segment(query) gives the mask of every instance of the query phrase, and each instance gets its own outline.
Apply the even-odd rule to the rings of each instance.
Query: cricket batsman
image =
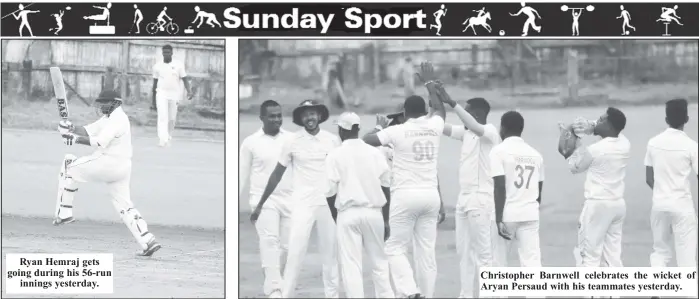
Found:
[[[603,115],[595,123],[581,118],[576,120],[572,126],[578,137],[581,133],[599,135],[602,139],[589,146],[580,146],[578,142],[573,153],[563,153],[573,174],[587,172],[584,187],[585,202],[579,220],[578,243],[574,250],[574,256],[578,267],[624,267],[621,259],[622,243],[622,231],[626,213],[626,206],[624,197],[626,169],[630,155],[630,141],[621,133],[626,124],[626,118],[623,112],[610,106]]]
[[[395,298],[390,282],[388,261],[384,249],[384,241],[390,236],[389,218],[390,196],[390,170],[383,154],[376,148],[359,139],[360,119],[358,115],[352,112],[345,112],[336,120],[342,145],[329,153],[326,162],[327,174],[329,182],[328,192],[326,196],[332,214],[337,224],[338,253],[346,298],[364,298],[362,263],[362,252],[365,248],[370,262],[376,298]]]
[[[665,120],[669,127],[664,131],[651,139],[648,143],[645,159],[646,173],[646,182],[652,190],[651,229],[653,236],[653,251],[650,257],[650,267],[667,267],[673,255],[672,248],[674,242],[674,251],[678,267],[697,267],[697,216],[694,206],[690,184],[690,176],[693,170],[695,176],[698,172],[698,147],[697,142],[691,139],[684,131],[684,126],[689,121],[688,108],[688,102],[683,99],[674,99],[667,102],[665,106],[666,114]]]
[[[149,231],[147,224],[133,204],[130,197],[131,161],[132,156],[131,129],[129,119],[121,106],[122,100],[117,92],[109,90],[101,91],[99,96],[94,103],[101,117],[93,123],[83,126],[75,126],[70,121],[64,120],[60,121],[58,129],[65,144],[71,146],[76,143],[96,148],[93,154],[78,158],[71,154],[67,154],[62,162],[60,171],[54,225],[68,224],[75,221],[73,214],[73,202],[79,183],[92,182],[98,182],[105,183],[113,205],[123,221],[143,250],[137,254],[143,256],[150,256],[162,247]]]
[[[435,111],[428,113],[427,104],[421,96],[411,96],[406,99],[404,105],[405,123],[380,130],[374,130],[363,137],[364,141],[373,146],[392,145],[394,149],[393,160],[393,175],[391,187],[391,200],[389,223],[391,228],[391,235],[387,241],[385,250],[389,258],[390,269],[397,296],[414,298],[433,297],[437,271],[435,246],[437,235],[437,227],[442,206],[438,188],[438,172],[437,167],[439,147],[444,125],[445,111],[444,106],[436,96],[434,70],[430,63],[422,63],[420,77],[424,82],[430,93],[431,106]],[[416,280],[406,254],[413,240],[416,247],[414,251]]]
[[[276,166],[283,147],[293,134],[282,129],[282,108],[276,101],[269,100],[262,103],[260,109],[260,118],[263,126],[256,132],[244,139],[240,147],[239,160],[239,190],[243,191],[243,186],[250,182],[250,192],[249,203],[252,210],[257,207],[268,179]],[[291,211],[293,207],[291,177],[293,172],[289,170],[284,175],[281,181],[272,194],[269,201],[263,208],[255,225],[259,237],[260,255],[264,276],[264,293],[271,298],[281,298],[283,264],[288,246],[288,241]]]
[[[329,119],[329,111],[327,107],[314,100],[304,100],[293,112],[293,123],[304,128],[291,135],[289,141],[284,144],[278,163],[270,175],[260,201],[251,216],[251,221],[255,223],[260,215],[265,204],[279,184],[287,168],[291,167],[293,171],[293,188],[292,199],[294,203],[291,219],[287,261],[283,277],[282,298],[293,298],[303,259],[306,253],[312,228],[316,226],[319,248],[322,258],[322,272],[325,289],[325,298],[339,298],[338,286],[339,282],[336,237],[336,228],[325,196],[327,191],[326,158],[329,152],[340,145],[340,138],[327,131],[320,129],[319,125]]]

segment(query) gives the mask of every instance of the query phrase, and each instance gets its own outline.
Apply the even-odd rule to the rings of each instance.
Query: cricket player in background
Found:
[[[490,172],[493,178],[495,206],[495,216],[499,235],[503,238],[495,238],[501,243],[505,239],[504,245],[495,245],[499,251],[497,260],[505,262],[501,252],[509,252],[510,246],[516,245],[521,267],[541,267],[541,257],[539,231],[539,209],[544,179],[544,163],[542,155],[535,149],[526,143],[521,137],[524,126],[524,120],[521,114],[515,111],[508,111],[501,117],[500,132],[502,142],[494,147],[489,154],[490,164]]]
[[[474,285],[478,285],[477,274],[481,267],[493,267],[493,244],[492,239],[497,237],[497,227],[495,223],[495,215],[493,191],[493,179],[490,173],[490,164],[489,155],[493,147],[502,142],[495,125],[486,123],[490,108],[489,102],[482,98],[473,98],[466,101],[465,109],[459,105],[448,95],[443,86],[439,84],[438,89],[440,98],[446,105],[451,107],[464,124],[460,125],[445,125],[443,134],[462,142],[459,173],[460,191],[456,207],[456,242],[460,263],[461,287],[459,298],[470,298],[476,295],[474,291]]]
[[[585,202],[579,220],[578,243],[574,251],[577,266],[584,267],[624,267],[621,259],[623,223],[626,215],[626,207],[624,197],[626,169],[630,155],[630,144],[628,140],[621,132],[625,127],[626,119],[624,112],[610,106],[606,111],[595,123],[582,119],[575,122],[573,126],[576,132],[592,133],[603,138],[590,146],[579,146],[567,160],[570,169],[573,174],[581,173],[587,171],[584,189]]]
[[[97,148],[93,154],[79,158],[68,153],[62,162],[59,177],[58,192],[54,225],[68,224],[75,221],[73,214],[73,201],[79,183],[92,182],[101,182],[106,184],[112,203],[129,230],[143,250],[137,254],[144,256],[150,256],[162,247],[149,231],[147,224],[139,212],[135,209],[130,197],[131,161],[133,150],[131,140],[131,128],[129,119],[121,106],[122,100],[116,91],[107,90],[101,92],[94,104],[101,116],[96,122],[83,126],[75,126],[70,121],[64,120],[60,121],[58,129],[65,144],[71,146],[75,143]]]
[[[364,298],[362,263],[362,250],[366,249],[371,266],[371,270],[376,298],[395,298],[390,282],[388,261],[384,249],[384,241],[390,236],[389,218],[390,196],[390,170],[381,151],[359,139],[360,119],[358,115],[352,112],[344,112],[336,121],[342,145],[329,153],[326,159],[327,175],[329,183],[327,198],[331,213],[337,224],[338,254],[346,298]]]
[[[249,203],[252,211],[257,207],[268,179],[277,165],[283,147],[293,134],[282,129],[282,107],[276,102],[272,100],[267,100],[260,106],[260,118],[263,126],[256,132],[244,139],[240,147],[239,168],[239,193],[244,187],[250,180],[250,192]],[[280,298],[282,289],[282,271],[288,247],[288,241],[291,211],[293,207],[291,178],[292,170],[285,172],[280,182],[271,195],[269,201],[262,209],[255,225],[259,237],[260,255],[264,276],[264,293],[271,298]]]
[[[385,250],[389,258],[390,269],[397,296],[414,298],[433,297],[437,271],[435,247],[439,217],[442,206],[438,188],[438,175],[437,166],[440,140],[444,127],[445,110],[443,105],[436,96],[434,69],[430,63],[422,63],[420,77],[428,89],[433,112],[428,114],[426,102],[419,95],[406,98],[404,105],[405,123],[389,127],[379,131],[375,130],[364,136],[364,141],[373,146],[392,145],[394,150],[393,157],[393,175],[391,189],[390,223],[391,235],[387,241]],[[413,275],[413,271],[405,253],[414,240],[415,247],[414,252],[417,284]]]
[[[319,249],[322,257],[322,263],[323,281],[325,289],[325,298],[338,298],[339,294],[338,289],[339,280],[337,263],[336,228],[325,196],[327,192],[327,177],[325,160],[329,152],[340,145],[340,140],[337,136],[323,130],[318,126],[329,118],[329,111],[327,107],[313,100],[305,100],[293,112],[293,123],[304,128],[291,135],[289,141],[284,144],[278,163],[270,175],[260,200],[251,216],[251,221],[256,222],[261,213],[265,203],[270,197],[282,178],[287,168],[291,167],[293,171],[293,186],[292,199],[294,206],[291,215],[288,255],[285,270],[283,275],[282,298],[293,298],[303,259],[306,253],[312,228],[315,224],[317,232]]]
[[[189,100],[194,96],[191,90],[189,79],[182,63],[172,60],[173,50],[172,46],[168,44],[162,47],[162,54],[163,60],[156,63],[153,67],[153,85],[152,89],[155,106],[157,110],[157,129],[160,146],[169,146],[172,139],[172,133],[174,132],[179,101],[183,98],[180,82],[184,84]]]
[[[688,110],[688,102],[683,99],[674,99],[666,102],[666,122],[670,128],[652,138],[648,143],[645,159],[646,173],[646,181],[653,191],[651,213],[650,217],[654,243],[650,261],[651,267],[667,267],[672,257],[671,242],[674,242],[677,263],[677,267],[697,267],[697,216],[694,206],[689,179],[692,170],[696,176],[698,172],[698,144],[683,131],[685,124],[689,121]]]

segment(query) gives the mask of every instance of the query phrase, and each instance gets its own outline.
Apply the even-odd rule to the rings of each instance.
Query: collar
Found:
[[[315,138],[319,138],[319,137],[322,132],[322,130],[319,130],[317,134],[313,135],[308,132],[303,126],[300,131],[302,135],[305,136]]]
[[[523,142],[523,139],[521,137],[515,136],[510,136],[512,137],[508,137],[503,140],[503,144],[505,142]]]
[[[682,130],[679,130],[674,128],[668,127],[664,132],[664,133],[673,134],[679,134],[686,135],[686,132]]]
[[[257,130],[256,134],[260,136],[264,136],[272,138],[280,137],[279,136],[286,133],[286,131],[282,128],[281,127],[279,133],[275,136],[269,135],[265,133],[262,127],[261,127]]]

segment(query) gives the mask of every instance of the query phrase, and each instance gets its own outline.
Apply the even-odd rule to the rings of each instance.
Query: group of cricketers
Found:
[[[313,100],[303,101],[293,112],[293,123],[302,128],[295,133],[282,130],[282,108],[277,102],[267,100],[260,107],[261,129],[243,140],[240,150],[240,191],[250,181],[251,218],[259,235],[265,294],[271,298],[293,298],[312,229],[315,223],[322,266],[322,278],[326,298],[339,298],[340,277],[346,298],[364,298],[362,252],[368,255],[375,294],[365,297],[382,298],[422,298],[434,296],[437,270],[435,246],[443,205],[438,186],[438,163],[441,135],[462,141],[459,176],[460,191],[456,207],[456,240],[461,279],[460,298],[478,297],[478,268],[507,265],[507,252],[516,247],[521,267],[540,267],[539,209],[545,174],[543,156],[522,138],[524,118],[517,110],[502,114],[499,130],[486,121],[491,107],[484,98],[472,98],[461,105],[452,99],[438,80],[430,63],[422,63],[417,77],[429,91],[429,101],[414,95],[405,99],[402,113],[377,117],[377,127],[360,137],[360,117],[352,112],[344,112],[336,119],[337,135],[319,128],[329,117],[329,109]],[[586,173],[584,207],[579,220],[578,244],[574,250],[577,267],[621,267],[622,229],[626,211],[624,195],[626,168],[629,162],[630,143],[621,133],[626,125],[626,117],[619,109],[611,107],[596,122],[577,118],[571,125],[560,125],[562,135],[568,134],[575,141],[558,149],[566,161],[572,173]],[[673,238],[678,266],[696,267],[697,217],[693,205],[689,179],[692,170],[697,173],[697,143],[682,132],[688,118],[688,101],[676,99],[666,103],[667,130],[650,140],[645,160],[648,184],[653,190],[652,229],[654,241],[651,266],[664,268],[672,257]],[[445,124],[447,105],[462,122],[457,125]],[[579,139],[586,135],[597,135],[601,140],[584,147]],[[412,250],[413,266],[407,255]]]

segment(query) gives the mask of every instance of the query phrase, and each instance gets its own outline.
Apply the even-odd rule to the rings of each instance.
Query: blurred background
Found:
[[[57,114],[48,67],[57,66],[62,70],[68,95],[71,118],[79,120],[84,117],[91,120],[95,118],[89,106],[102,89],[113,89],[119,91],[125,100],[125,106],[133,125],[155,129],[156,113],[150,109],[152,98],[152,67],[158,61],[162,60],[161,47],[166,44],[173,45],[173,59],[183,63],[190,79],[194,96],[191,101],[182,99],[178,116],[178,128],[192,130],[222,132],[224,115],[225,40],[122,40],[103,39],[99,40],[2,40],[2,114],[3,128],[54,129]]]
[[[396,110],[407,94],[415,93],[425,95],[424,88],[417,86],[412,75],[423,61],[432,61],[441,80],[446,83],[453,94],[463,95],[476,94],[489,100],[493,106],[503,108],[527,106],[538,107],[605,105],[618,103],[635,104],[662,103],[669,97],[684,97],[693,102],[697,101],[698,49],[696,40],[239,40],[240,112],[255,111],[257,105],[267,99],[274,99],[292,108],[304,99],[313,97],[325,100],[336,110],[346,107],[371,113],[384,113]]]

